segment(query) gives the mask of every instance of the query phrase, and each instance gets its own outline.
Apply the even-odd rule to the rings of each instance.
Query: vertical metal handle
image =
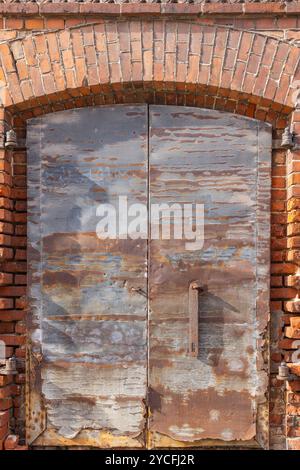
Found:
[[[199,306],[199,293],[203,292],[198,281],[193,281],[189,286],[189,356],[194,357],[198,357],[199,347],[199,334],[198,330]]]

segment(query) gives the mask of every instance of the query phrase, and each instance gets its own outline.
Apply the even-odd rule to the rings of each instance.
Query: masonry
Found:
[[[189,106],[219,110],[252,118],[272,124],[273,134],[271,208],[271,221],[270,358],[270,449],[300,449],[300,301],[298,297],[300,284],[300,97],[300,2],[285,2],[273,1],[261,3],[246,2],[152,3],[45,2],[0,2],[0,76],[1,84],[0,139],[0,338],[6,345],[6,358],[16,357],[18,374],[0,375],[0,449],[27,449],[25,438],[25,405],[28,388],[26,377],[27,255],[26,225],[27,217],[26,188],[26,124],[28,119],[57,111],[96,105],[139,103]],[[294,148],[286,150],[280,147],[282,134],[288,125],[294,133]],[[293,381],[277,380],[278,367],[283,359],[287,362],[294,377]],[[12,149],[5,146],[6,132],[13,129],[17,134],[17,147]]]

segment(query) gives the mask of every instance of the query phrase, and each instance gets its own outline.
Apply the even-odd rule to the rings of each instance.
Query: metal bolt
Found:
[[[294,135],[291,131],[289,126],[285,128],[283,133],[282,135],[281,148],[290,149],[294,147]]]
[[[15,149],[13,148],[17,147],[17,136],[15,131],[11,129],[12,130],[7,131],[6,134],[5,148],[10,149]]]
[[[17,374],[16,364],[16,360],[15,357],[11,357],[5,361],[5,366],[1,368],[0,369],[0,375],[13,375]]]

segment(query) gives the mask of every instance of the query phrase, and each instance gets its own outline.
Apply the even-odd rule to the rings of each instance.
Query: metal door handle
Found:
[[[203,288],[201,288],[199,281],[192,281],[189,286],[189,347],[189,356],[194,357],[198,357],[199,349],[199,334],[198,330],[199,326],[198,327],[199,319],[199,294],[203,293]]]

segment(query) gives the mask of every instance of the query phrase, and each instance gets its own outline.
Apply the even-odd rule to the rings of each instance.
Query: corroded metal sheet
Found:
[[[161,446],[195,445],[201,440],[205,442],[252,442],[255,438],[264,448],[268,446],[267,406],[267,365],[262,357],[268,320],[269,265],[269,224],[271,128],[254,120],[216,111],[176,107],[150,106],[150,147],[149,158],[150,203],[193,203],[204,204],[205,238],[203,249],[187,251],[184,240],[150,240],[149,295],[149,367],[150,447]],[[189,285],[196,280],[203,288],[198,307],[198,356],[193,358],[189,352]]]
[[[150,106],[150,131],[148,127],[148,110],[146,106],[116,106],[65,111],[31,120],[28,127],[29,234],[29,298],[30,302],[28,354],[27,423],[27,441],[40,445],[115,447],[183,447],[207,445],[268,445],[268,421],[266,331],[268,316],[270,161],[271,131],[269,126],[253,120],[219,112],[193,108]],[[192,251],[186,250],[186,240],[160,240],[132,239],[101,240],[96,236],[97,206],[101,203],[118,205],[118,198],[125,195],[133,203],[197,203],[205,206],[205,242],[202,249]],[[201,288],[197,293],[191,290],[192,285]],[[175,218],[174,227],[181,222]]]
[[[35,381],[31,380],[27,411],[27,436],[30,443],[44,430],[38,441],[46,445],[80,445],[140,447],[144,443],[146,386],[147,382],[147,299],[133,290],[137,282],[140,288],[147,289],[147,240],[101,240],[96,236],[97,206],[102,203],[117,205],[119,196],[127,195],[129,203],[147,203],[147,106],[119,106],[115,107],[89,108],[59,112],[31,120],[28,127],[29,243],[30,355],[38,365],[35,369]],[[47,427],[37,422],[37,414],[47,415]]]

